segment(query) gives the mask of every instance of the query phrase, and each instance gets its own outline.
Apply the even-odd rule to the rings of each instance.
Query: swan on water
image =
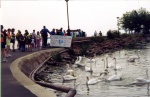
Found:
[[[129,57],[129,55],[127,54],[124,55],[128,57],[126,58],[127,62],[135,62],[135,58]]]
[[[106,68],[113,68],[115,63],[114,62],[108,63],[108,58],[106,56]]]
[[[88,75],[86,78],[87,78],[86,83],[86,84],[91,85],[97,84],[98,82],[103,81],[96,78],[89,79]]]
[[[114,61],[115,59],[115,66],[114,70],[121,70],[123,68],[121,66],[117,66],[116,63],[116,58],[113,58]]]
[[[85,66],[84,62],[83,64],[83,59],[85,59],[81,56],[78,56],[77,59],[74,64],[78,65],[79,66]]]
[[[135,81],[130,84],[131,85],[141,85],[150,84],[150,80],[142,78],[136,78]]]
[[[89,72],[93,72],[92,67],[92,65],[91,62],[89,67],[85,66],[85,71]]]
[[[70,80],[76,80],[78,78],[76,76],[70,75],[64,75],[63,78],[63,80],[67,81]]]
[[[67,70],[66,75],[70,75],[75,72],[74,71],[72,68],[71,70],[69,64],[65,64],[67,65]]]
[[[109,81],[118,81],[122,80],[122,75],[119,75],[115,74],[111,76],[106,80]]]
[[[105,68],[105,60],[103,58],[102,60],[104,63],[104,71],[100,72],[100,76],[103,75],[107,75],[109,73],[107,68]],[[106,65],[106,67],[107,67],[107,66]]]
[[[138,53],[139,52],[141,52],[139,50],[134,52],[138,55],[128,55],[126,52],[125,56],[127,56],[127,61],[130,62],[135,62],[135,59],[140,59],[140,57]]]
[[[150,79],[146,79],[141,77],[137,78],[136,78],[134,82],[131,83],[131,85],[139,85],[150,84]],[[148,73],[148,69],[146,69],[146,74],[147,78],[149,78]]]

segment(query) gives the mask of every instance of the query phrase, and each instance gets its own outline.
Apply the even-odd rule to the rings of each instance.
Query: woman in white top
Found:
[[[36,44],[39,51],[41,48],[41,44],[40,46],[41,42],[41,37],[39,31],[37,31],[36,40]]]

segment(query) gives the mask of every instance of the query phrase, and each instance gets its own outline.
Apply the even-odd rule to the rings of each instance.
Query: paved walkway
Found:
[[[2,92],[1,90],[2,96],[0,97],[37,97],[37,96],[33,94],[27,89],[18,82],[13,76],[10,69],[10,64],[18,58],[24,56],[35,52],[39,50],[34,49],[33,52],[22,52],[18,50],[15,51],[17,52],[11,52],[12,55],[13,56],[8,58],[8,62],[0,62],[2,63],[1,66],[1,71],[2,69],[1,75],[2,75],[1,80],[2,88],[1,86],[2,90],[1,88]]]

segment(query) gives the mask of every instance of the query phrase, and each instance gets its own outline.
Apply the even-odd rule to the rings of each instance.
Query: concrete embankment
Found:
[[[13,75],[20,83],[21,84],[26,88],[29,90],[38,97],[56,97],[56,94],[54,92],[44,88],[44,87],[41,86],[37,84],[30,79],[29,78],[30,73],[36,68],[43,62],[48,58],[54,54],[59,52],[65,49],[61,48],[56,48],[54,49],[44,50],[33,53],[26,56],[21,57],[12,62],[12,64],[10,66],[11,71]]]

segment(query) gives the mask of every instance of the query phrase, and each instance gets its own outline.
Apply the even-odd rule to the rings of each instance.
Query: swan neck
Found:
[[[106,68],[108,68],[108,58],[106,58]]]
[[[104,69],[105,67],[105,60],[103,60],[104,62]]]
[[[115,70],[116,68],[116,58],[115,60]]]

